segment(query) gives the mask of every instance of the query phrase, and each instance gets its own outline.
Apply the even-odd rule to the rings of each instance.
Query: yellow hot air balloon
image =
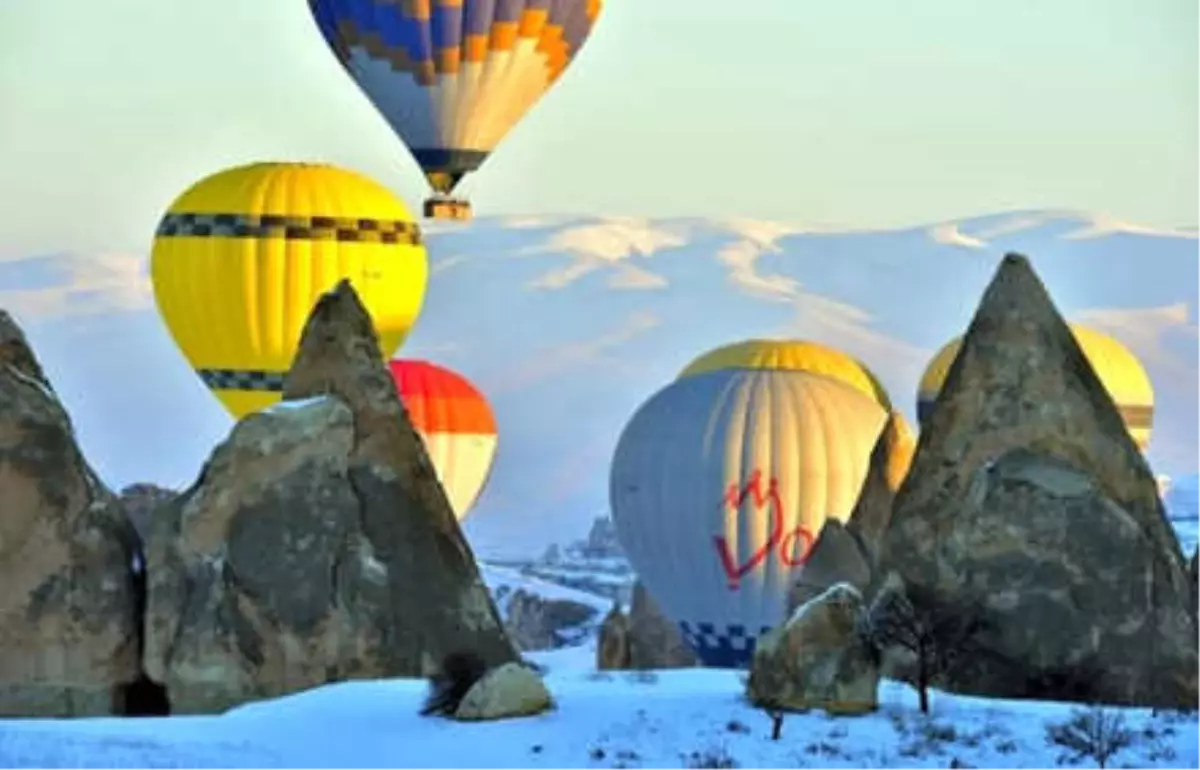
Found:
[[[428,277],[427,257],[420,231],[407,207],[383,186],[362,175],[325,164],[271,162],[229,168],[196,182],[174,201],[158,226],[151,257],[151,278],[158,309],[178,346],[201,378],[236,419],[277,402],[307,317],[319,296],[347,277],[371,316],[379,337],[382,358],[389,359],[406,337],[421,308]]]
[[[1150,439],[1154,407],[1154,393],[1149,377],[1143,366],[1129,349],[1113,338],[1088,327],[1073,323],[1069,326],[1078,344],[1118,408],[1132,438],[1139,448],[1145,451]],[[931,411],[951,366],[963,341],[961,336],[952,340],[940,349],[928,365],[919,383],[918,396],[918,419],[923,423]]]
[[[696,358],[683,369],[679,378],[722,369],[756,369],[805,371],[832,377],[852,387],[873,399],[887,410],[891,410],[891,402],[886,390],[872,372],[858,360],[840,351],[815,342],[800,340],[751,339],[716,348]]]

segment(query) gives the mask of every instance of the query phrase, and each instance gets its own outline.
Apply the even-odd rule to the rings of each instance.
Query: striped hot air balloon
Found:
[[[454,512],[460,521],[466,516],[487,481],[497,448],[497,426],[492,412],[482,393],[462,376],[441,366],[422,360],[398,359],[390,362],[389,366],[398,391],[415,429],[420,434]]]
[[[828,516],[845,522],[852,511],[868,469],[871,452],[888,414],[874,398],[833,377],[800,370],[759,368],[721,368],[681,377],[658,392],[636,411],[619,438],[610,469],[610,503],[617,534],[635,570],[666,615],[679,624],[684,637],[707,666],[742,667],[750,662],[758,635],[782,622],[787,592]]]
[[[310,311],[321,295],[347,277],[373,320],[384,359],[390,357],[404,340],[422,307],[428,272],[427,257],[418,226],[404,204],[387,189],[365,176],[325,164],[259,163],[227,169],[200,180],[183,192],[172,204],[158,225],[151,256],[151,279],[158,310],[175,341],[202,380],[236,419],[277,402]]]
[[[409,149],[437,195],[425,203],[425,216],[466,219],[471,214],[468,202],[447,197],[464,176],[477,170],[508,132],[555,83],[580,52],[601,10],[601,0],[309,0],[310,9],[321,34],[343,67]]]
[[[1069,326],[1077,343],[1116,405],[1135,444],[1143,451],[1149,446],[1154,412],[1154,391],[1147,372],[1134,354],[1117,340],[1094,329],[1072,322]],[[930,361],[919,383],[917,405],[919,421],[923,423],[935,405],[937,397],[961,346],[962,336],[952,340],[940,349]]]

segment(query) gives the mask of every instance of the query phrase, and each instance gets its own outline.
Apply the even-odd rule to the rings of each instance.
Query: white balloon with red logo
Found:
[[[852,511],[868,469],[871,452],[888,416],[878,402],[839,380],[805,371],[736,368],[718,370],[682,378],[664,387],[637,410],[620,436],[610,470],[610,503],[618,537],[641,581],[707,666],[742,667],[749,663],[757,637],[783,620],[787,592],[828,516],[844,522]]]

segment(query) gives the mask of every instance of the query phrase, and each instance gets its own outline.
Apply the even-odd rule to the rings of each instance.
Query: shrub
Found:
[[[1065,748],[1069,753],[1060,757],[1060,764],[1063,760],[1076,761],[1086,758],[1094,759],[1102,770],[1107,767],[1107,762],[1118,752],[1133,745],[1135,734],[1126,727],[1123,715],[1100,707],[1094,707],[1087,709],[1076,709],[1069,720],[1063,723],[1046,725],[1047,743]]]
[[[439,669],[430,679],[429,692],[420,713],[423,716],[434,714],[449,716],[455,713],[472,686],[481,679],[488,669],[486,662],[476,652],[451,652],[443,660]]]

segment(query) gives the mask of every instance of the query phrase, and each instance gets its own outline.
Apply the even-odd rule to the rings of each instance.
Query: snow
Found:
[[[503,615],[509,597],[519,589],[547,600],[560,600],[576,602],[591,607],[601,616],[609,611],[612,605],[611,601],[590,593],[574,589],[521,573],[518,569],[482,563],[480,567],[481,576],[492,592],[501,608]]]
[[[328,399],[328,395],[319,395],[300,399],[293,399],[281,400],[260,411],[271,414],[302,409],[322,402]]]
[[[933,693],[932,716],[920,716],[915,693],[903,684],[884,682],[877,713],[856,717],[833,717],[819,711],[786,716],[780,741],[770,740],[770,717],[743,701],[741,674],[732,671],[680,670],[644,673],[598,673],[591,670],[586,646],[528,657],[550,667],[545,679],[556,700],[555,710],[537,717],[488,723],[459,723],[418,714],[426,685],[416,680],[355,681],[330,685],[283,698],[246,705],[220,716],[153,719],[12,720],[0,722],[0,765],[33,767],[586,767],[713,767],[712,757],[729,756],[741,767],[944,767],[954,759],[971,767],[1055,767],[1062,749],[1046,744],[1045,725],[1065,721],[1074,707],[1057,703],[1019,703]],[[1118,754],[1109,765],[1195,767],[1199,763],[1197,717],[1124,710],[1127,725],[1140,735],[1134,746]],[[1159,735],[1146,737],[1147,727]]]

